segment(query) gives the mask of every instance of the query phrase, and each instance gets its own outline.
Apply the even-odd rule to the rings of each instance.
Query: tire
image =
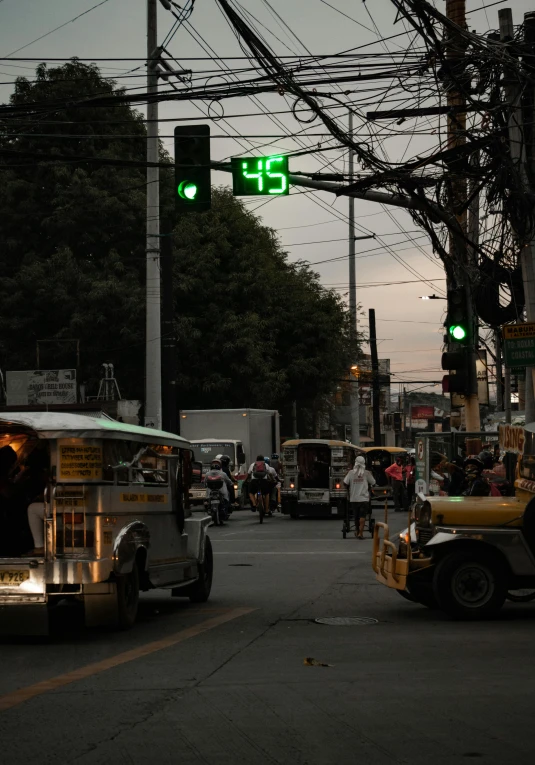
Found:
[[[213,553],[210,539],[206,536],[205,547],[205,557],[203,563],[199,564],[198,570],[199,578],[191,585],[184,589],[183,594],[188,596],[191,603],[202,603],[207,601],[210,595],[213,577]]]
[[[265,512],[263,501],[261,505],[258,509],[259,517],[259,523],[262,524],[263,524],[265,513]]]
[[[478,550],[467,550],[446,555],[438,565],[434,574],[433,589],[439,608],[454,618],[472,620],[494,617],[503,606],[507,593],[507,578],[503,565],[495,557]]]
[[[343,539],[346,539],[347,533],[345,527],[344,527],[342,531]]]
[[[139,601],[139,572],[136,561],[134,563],[133,569],[131,573],[118,577],[116,585],[117,591],[118,619],[118,623],[119,629],[124,630],[132,628],[135,623],[137,617]]]
[[[375,519],[371,518],[370,517],[369,526],[369,531],[372,538],[373,538],[374,534],[375,524],[376,523]]]
[[[530,602],[535,600],[535,590],[529,589],[523,590],[520,589],[507,592],[507,600],[517,603],[523,603]]]

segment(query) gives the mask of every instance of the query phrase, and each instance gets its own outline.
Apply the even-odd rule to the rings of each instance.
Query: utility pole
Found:
[[[477,388],[476,355],[478,336],[471,294],[469,272],[472,258],[465,238],[450,231],[449,244],[451,257],[454,264],[455,278],[459,287],[464,286],[467,304],[474,328],[469,333],[469,345],[465,352],[468,354],[468,388],[465,394],[465,413],[466,431],[480,432],[480,415]],[[447,103],[450,108],[447,124],[448,133],[447,140],[448,148],[452,149],[466,145],[466,124],[465,97],[454,85],[454,78],[463,74],[463,67],[458,65],[464,57],[466,44],[462,36],[448,29],[445,33],[449,39],[446,53],[452,75],[447,94]],[[461,231],[468,235],[466,206],[467,198],[467,180],[463,173],[462,167],[454,160],[449,163],[451,198],[451,211],[454,215]],[[446,16],[462,29],[466,29],[466,0],[446,0]]]
[[[357,309],[356,286],[355,231],[355,203],[353,197],[349,197],[349,301],[352,331],[350,337],[352,346],[356,346],[357,338]],[[351,369],[349,374],[350,386],[351,437],[352,444],[360,445],[360,428],[358,364],[358,357],[355,362],[356,368],[354,376]],[[352,183],[354,179],[354,154],[350,148],[348,161],[349,177],[349,182]],[[349,113],[349,136],[353,135],[353,114],[350,108]]]
[[[505,100],[510,106],[508,126],[509,138],[509,149],[511,158],[521,176],[522,183],[527,193],[530,189],[530,184],[527,168],[527,157],[522,102],[523,88],[518,84],[514,74],[505,72]],[[533,240],[523,248],[521,255],[521,262],[526,310],[526,317],[528,322],[535,322],[535,276],[534,261],[535,249]],[[535,421],[535,403],[534,390],[535,380],[533,368],[526,368],[525,405],[525,424]],[[498,11],[500,36],[501,41],[506,44],[514,38],[513,18],[511,9],[507,8]],[[531,49],[531,57],[535,48],[535,18],[534,13],[525,14],[525,41]],[[531,81],[526,87],[529,91],[533,102],[533,85]],[[508,404],[506,392],[506,406]],[[533,117],[533,110],[530,119]]]
[[[172,222],[166,220],[162,226],[164,232],[161,238],[161,266],[162,288],[162,335],[161,342],[162,364],[162,413],[163,429],[172,433],[178,433],[179,421],[177,407],[176,381],[177,373],[176,340],[174,322],[173,260]]]
[[[511,422],[511,376],[510,369],[506,367],[504,378],[504,400],[505,422],[510,425]]]
[[[375,310],[369,308],[369,321],[370,345],[372,368],[372,388],[373,396],[372,400],[373,420],[374,446],[381,446],[380,400],[380,391],[379,368],[376,333]]]
[[[162,425],[161,352],[160,255],[159,224],[159,168],[150,164],[159,162],[158,119],[158,103],[150,97],[157,94],[158,86],[158,78],[156,69],[157,35],[157,0],[147,0],[147,90],[148,94],[147,117],[147,183],[146,198],[147,202],[146,217],[146,356],[145,379],[145,426],[160,429]]]

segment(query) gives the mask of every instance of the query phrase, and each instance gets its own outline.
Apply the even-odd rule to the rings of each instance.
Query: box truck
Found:
[[[242,507],[246,500],[246,488],[245,483],[248,467],[260,453],[266,457],[280,450],[279,413],[275,410],[254,409],[244,408],[240,409],[180,410],[180,435],[191,442],[195,455],[195,460],[202,462],[205,472],[209,469],[211,460],[220,454],[227,454],[231,460],[231,468],[238,484],[238,496]],[[203,486],[193,484],[190,490],[190,496],[193,502],[203,501],[204,493]]]

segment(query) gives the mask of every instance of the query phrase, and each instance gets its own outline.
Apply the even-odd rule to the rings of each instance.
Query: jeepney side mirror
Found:
[[[203,467],[202,462],[192,461],[191,465],[192,483],[197,482],[201,483],[203,476]]]

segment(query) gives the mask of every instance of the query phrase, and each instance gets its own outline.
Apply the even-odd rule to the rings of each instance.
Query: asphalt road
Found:
[[[507,605],[499,621],[477,624],[457,623],[404,599],[376,583],[370,566],[371,540],[341,539],[340,522],[274,517],[260,526],[251,512],[236,513],[225,527],[211,530],[216,568],[212,597],[206,605],[195,606],[160,591],[143,595],[139,624],[127,634],[84,629],[72,607],[59,612],[55,636],[47,643],[4,639],[0,644],[0,762],[4,765],[36,763],[207,765],[325,765],[406,763],[446,765],[471,761],[504,765],[529,760],[535,753],[531,703],[534,687],[533,636],[535,625],[535,605]],[[378,623],[347,627],[318,625],[315,617],[352,616],[376,618]],[[330,666],[305,666],[307,656]],[[401,528],[402,518],[393,518],[392,528]]]

